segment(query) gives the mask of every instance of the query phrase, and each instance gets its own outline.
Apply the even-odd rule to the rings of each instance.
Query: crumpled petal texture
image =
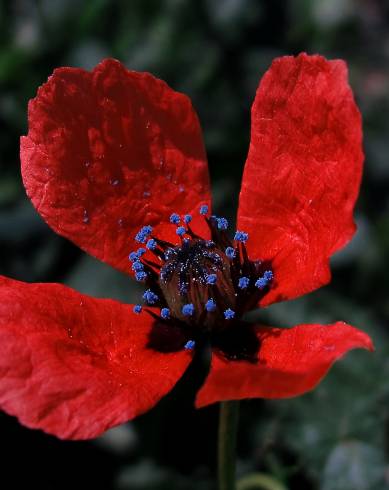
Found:
[[[353,210],[360,184],[363,160],[361,118],[347,80],[347,69],[344,61],[328,61],[321,57],[302,54],[297,57],[283,57],[275,60],[260,82],[252,109],[251,142],[243,176],[238,215],[238,228],[247,231],[250,236],[247,246],[252,259],[272,259],[276,279],[270,291],[262,300],[262,305],[299,296],[326,284],[330,279],[328,260],[331,255],[347,243],[354,233]]]
[[[236,400],[248,398],[285,398],[300,395],[314,388],[326,374],[334,362],[350,350],[357,348],[364,348],[373,351],[373,345],[369,336],[363,332],[342,322],[329,325],[304,324],[288,329],[264,327],[258,327],[257,332],[261,345],[258,356],[258,363],[253,363],[242,361],[229,361],[214,353],[212,357],[210,373],[203,386],[198,393],[195,406],[200,407],[216,402],[227,400]]]
[[[153,407],[163,395],[169,392],[186,368],[192,357],[188,351],[182,351],[172,354],[164,354],[145,348],[153,320],[146,314],[136,316],[129,305],[124,305],[112,300],[97,300],[80,294],[60,284],[27,284],[0,277],[0,406],[6,412],[19,418],[20,422],[31,428],[38,428],[64,439],[84,439],[96,437],[109,428],[127,421]]]
[[[139,228],[147,224],[156,225],[167,221],[172,212],[189,213],[197,209],[199,205],[210,201],[208,170],[200,125],[188,97],[169,88],[166,83],[149,74],[129,71],[116,60],[103,60],[92,72],[74,68],[59,68],[39,90],[37,97],[29,103],[29,134],[21,139],[22,176],[28,195],[43,218],[57,233],[68,238],[92,255],[124,272],[129,272],[127,255],[136,246],[133,239]],[[172,226],[166,227],[162,225],[157,233],[162,238],[176,237]],[[191,223],[195,230],[203,220]]]

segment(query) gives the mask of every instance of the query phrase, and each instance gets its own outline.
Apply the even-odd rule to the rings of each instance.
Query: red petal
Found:
[[[321,57],[302,54],[297,57],[285,57],[276,59],[260,83],[252,109],[251,142],[243,178],[238,217],[238,228],[247,231],[250,236],[248,247],[251,258],[273,260],[275,275],[275,285],[262,301],[262,305],[299,296],[326,284],[330,279],[328,258],[349,241],[355,230],[353,219],[353,209],[359,189],[363,159],[361,118],[347,80],[347,68],[343,61],[328,61]]]
[[[342,322],[338,322],[332,325],[300,325],[290,329],[285,329],[264,327],[258,328],[258,338],[262,341],[258,356],[258,363],[250,363],[246,361],[228,361],[216,354],[212,356],[211,370],[205,383],[197,395],[196,407],[201,407],[218,401],[251,398],[285,398],[300,395],[314,388],[326,374],[333,363],[351,349],[362,348],[373,350],[373,344],[368,335]]]
[[[153,320],[148,314],[134,315],[131,306],[108,300],[97,300],[81,294],[59,284],[27,284],[0,277],[0,405],[3,410],[18,417],[21,423],[31,428],[38,428],[62,438],[71,439],[85,439],[95,437],[111,427],[131,419],[154,406],[160,398],[170,391],[189,363],[192,356],[186,351],[170,354],[162,354],[145,347]]]
[[[117,61],[109,59],[99,64],[91,73],[81,69],[61,68],[56,70],[29,105],[29,134],[21,139],[22,175],[27,192],[37,210],[48,224],[58,233],[70,239],[89,253],[123,271],[128,271],[128,254],[136,246],[132,238],[142,225],[155,225],[168,219],[171,213],[190,213],[201,204],[210,200],[209,181],[206,159],[199,122],[189,99],[184,95],[173,91],[162,81],[149,74],[129,71]],[[176,238],[174,225],[169,225],[170,235]]]

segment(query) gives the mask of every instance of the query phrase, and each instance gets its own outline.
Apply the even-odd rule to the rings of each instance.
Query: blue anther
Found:
[[[176,234],[180,236],[181,238],[186,232],[186,231],[185,227],[181,226],[176,229]]]
[[[226,256],[231,259],[235,258],[236,254],[236,250],[232,247],[227,247],[225,251]]]
[[[139,258],[146,253],[146,252],[145,248],[141,247],[136,251],[136,253],[138,258]]]
[[[270,271],[265,271],[263,275],[263,276],[269,283],[273,278],[273,272],[269,270]]]
[[[192,316],[194,312],[195,309],[193,304],[191,303],[183,305],[182,310],[182,314],[185,316]]]
[[[190,350],[194,349],[195,345],[196,344],[194,340],[191,340],[187,341],[184,347],[184,349],[189,350]]]
[[[207,274],[206,277],[206,283],[212,285],[214,285],[216,283],[217,279],[217,275],[215,274]]]
[[[147,273],[143,271],[138,271],[140,272],[136,272],[135,277],[136,280],[140,282],[144,281],[147,277]]]
[[[273,279],[273,275],[272,271],[265,271],[262,277],[258,279],[255,283],[255,286],[260,289],[264,289],[271,281]]]
[[[138,272],[143,270],[144,268],[144,264],[137,260],[138,261],[133,262],[132,266],[132,270]]]
[[[175,224],[179,224],[180,222],[180,217],[177,213],[173,213],[172,215],[171,213],[170,220],[169,218],[170,223]]]
[[[149,304],[155,304],[158,300],[159,299],[157,295],[152,291],[149,289],[145,291],[143,295],[143,299]]]
[[[241,289],[246,289],[249,285],[250,280],[249,279],[249,278],[244,276],[240,278],[239,277],[238,287]]]
[[[200,215],[206,215],[208,212],[208,205],[203,205],[201,206],[199,211]]]
[[[138,304],[136,305],[134,305],[133,310],[133,312],[137,314],[141,313],[142,309],[142,306]]]
[[[189,214],[188,214],[184,216],[184,222],[187,224],[191,222],[192,220],[192,216]]]
[[[161,317],[164,319],[169,319],[170,317],[170,312],[169,308],[165,308],[167,307],[161,309]]]
[[[155,250],[157,246],[157,241],[154,239],[149,239],[146,244],[146,248],[150,250]]]
[[[134,251],[130,253],[129,256],[129,260],[132,261],[136,261],[138,259],[138,255],[137,252]]]
[[[234,238],[234,240],[239,241],[245,243],[248,239],[248,233],[241,231],[236,231]]]
[[[206,302],[205,307],[208,312],[214,312],[216,309],[216,305],[215,301],[211,298]]]
[[[235,314],[235,313],[232,309],[228,308],[228,309],[224,311],[224,315],[225,319],[229,320],[234,318]]]
[[[228,220],[225,218],[216,218],[217,222],[217,228],[220,230],[226,230],[228,227]]]
[[[139,230],[135,237],[135,240],[140,243],[145,243],[149,234],[152,232],[152,227],[149,225],[142,227],[141,230]]]

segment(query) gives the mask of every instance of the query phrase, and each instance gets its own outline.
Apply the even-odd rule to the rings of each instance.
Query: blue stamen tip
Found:
[[[269,270],[270,271],[265,271],[263,276],[269,283],[273,278],[273,272]]]
[[[170,223],[175,224],[179,224],[180,222],[180,217],[177,213],[173,213],[172,215],[171,213],[170,220],[169,218],[170,222]]]
[[[150,250],[155,250],[157,246],[157,241],[154,239],[149,239],[146,244],[146,248],[148,248]]]
[[[238,287],[241,289],[246,289],[249,285],[250,280],[249,279],[249,278],[244,276],[240,278],[239,277]]]
[[[176,229],[176,234],[180,236],[181,238],[186,232],[186,231],[185,227],[181,226]]]
[[[239,241],[245,243],[248,239],[248,233],[241,231],[236,231],[234,238],[234,240]]]
[[[208,312],[214,312],[216,309],[216,305],[215,301],[211,298],[206,302],[205,307]]]
[[[255,282],[255,286],[260,289],[263,289],[272,281],[273,277],[273,272],[271,271],[265,271],[262,277],[261,277]]]
[[[143,299],[149,304],[154,304],[157,302],[159,298],[158,297],[154,292],[149,289],[145,291],[143,295]]]
[[[226,256],[231,259],[235,258],[236,254],[236,250],[232,247],[227,247],[225,251]]]
[[[169,308],[165,308],[167,307],[161,309],[161,317],[164,319],[169,319],[170,317],[170,312]]]
[[[134,305],[133,310],[133,312],[137,314],[141,313],[142,309],[142,306],[138,304],[136,305]]]
[[[224,311],[224,313],[225,319],[229,320],[234,318],[235,314],[235,313],[232,309],[228,308],[228,309]]]
[[[182,314],[185,316],[192,316],[193,314],[195,309],[193,304],[191,303],[189,304],[187,304],[183,305],[182,310]]]
[[[217,228],[220,230],[227,230],[228,226],[228,220],[225,218],[216,218],[217,222]]]
[[[149,225],[142,227],[138,232],[135,237],[135,240],[140,243],[145,243],[148,237],[152,231],[152,227]]]
[[[132,270],[135,271],[140,272],[138,271],[143,271],[145,265],[138,260],[136,261],[134,261],[132,265]]]
[[[192,216],[189,214],[188,214],[184,216],[184,222],[187,224],[191,222],[192,220]]]
[[[138,271],[140,272],[136,272],[135,277],[135,279],[139,282],[140,282],[144,281],[147,277],[147,273],[143,271]]]
[[[214,285],[216,283],[217,279],[217,275],[215,274],[209,274],[207,275],[206,276],[206,283],[212,285]]]
[[[209,205],[203,205],[201,206],[199,211],[200,215],[205,215],[207,214],[209,209],[208,206]]]
[[[191,340],[187,341],[184,347],[184,349],[189,350],[190,350],[194,349],[195,345],[196,344],[194,340]]]
[[[129,254],[129,260],[132,261],[136,261],[138,259],[138,255],[137,252],[133,251]]]
[[[136,253],[138,257],[139,258],[146,253],[146,252],[145,248],[141,247],[136,251]]]

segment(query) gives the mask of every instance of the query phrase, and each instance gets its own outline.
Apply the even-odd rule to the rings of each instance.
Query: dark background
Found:
[[[0,3],[0,273],[26,281],[60,281],[92,295],[132,301],[135,293],[128,278],[89,257],[45,226],[27,199],[21,183],[19,165],[19,136],[26,133],[26,105],[55,67],[67,65],[91,68],[106,55],[116,57],[132,69],[151,72],[191,97],[204,129],[217,212],[233,219],[249,138],[249,111],[258,81],[274,57],[304,51],[347,60],[350,70],[350,80],[364,119],[366,163],[362,189],[356,212],[359,231],[351,244],[333,258],[333,281],[329,286],[298,300],[271,307],[264,315],[275,325],[344,320],[369,332],[376,343],[375,355],[356,350],[336,365],[316,391],[296,399],[270,402],[258,400],[242,402],[238,458],[238,475],[259,471],[269,474],[289,489],[348,490],[378,490],[389,488],[388,443],[389,364],[388,360],[389,204],[389,9],[387,1],[319,0],[271,1],[238,0],[94,1],[58,0],[14,0]],[[202,374],[193,366],[176,389],[151,412],[102,436],[99,440],[84,442],[60,441],[41,432],[24,429],[12,416],[0,415],[0,488],[66,489],[70,488],[152,490],[214,489],[217,406],[195,411],[191,404]]]

